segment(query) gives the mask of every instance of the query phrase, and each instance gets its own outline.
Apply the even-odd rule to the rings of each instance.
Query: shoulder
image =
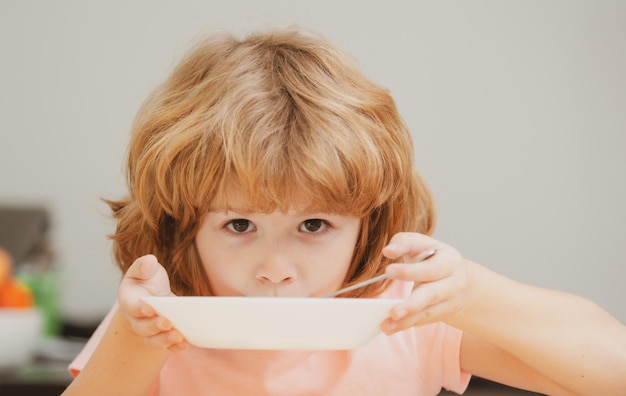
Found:
[[[114,315],[118,308],[117,301],[115,303],[89,339],[85,345],[69,365],[68,369],[71,375],[75,377],[80,373],[90,358],[99,344]]]

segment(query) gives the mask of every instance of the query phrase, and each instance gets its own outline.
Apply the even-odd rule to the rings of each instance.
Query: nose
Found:
[[[256,270],[256,278],[263,283],[276,286],[276,285],[293,283],[297,276],[297,269],[292,259],[288,253],[282,249],[277,249],[275,248],[263,257],[259,263]]]

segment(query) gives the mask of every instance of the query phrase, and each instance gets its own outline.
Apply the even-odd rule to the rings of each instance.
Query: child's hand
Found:
[[[401,259],[402,263],[389,264],[386,270],[388,278],[414,282],[414,290],[409,298],[392,309],[390,317],[382,323],[382,329],[389,334],[414,326],[445,320],[460,312],[465,303],[469,287],[468,264],[458,252],[453,248],[425,235],[416,233],[399,233],[393,236],[389,244],[383,249],[383,253],[386,257],[396,260]],[[414,261],[421,253],[430,249],[437,249],[436,254],[424,261],[418,263]]]
[[[167,348],[172,351],[184,349],[188,344],[180,332],[173,328],[172,324],[165,318],[158,316],[149,304],[145,303],[141,298],[147,296],[169,296],[173,295],[170,288],[169,279],[165,270],[151,254],[139,258],[128,269],[120,285],[118,293],[118,298],[121,312],[134,332],[143,337],[148,345],[158,348]]]

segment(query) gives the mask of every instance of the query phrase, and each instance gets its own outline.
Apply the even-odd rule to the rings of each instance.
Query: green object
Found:
[[[58,275],[53,269],[41,269],[32,271],[21,271],[15,276],[21,281],[28,286],[33,293],[36,307],[40,309],[44,315],[44,325],[43,336],[50,337],[57,335],[60,330],[60,321],[58,301]]]

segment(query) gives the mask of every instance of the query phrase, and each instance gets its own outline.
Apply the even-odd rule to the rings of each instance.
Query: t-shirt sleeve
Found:
[[[81,351],[69,365],[68,369],[71,375],[75,378],[82,370],[94,352],[103,336],[118,306],[117,301],[99,325]]]
[[[462,331],[453,327],[446,326],[446,331],[443,349],[443,370],[445,374],[444,379],[443,387],[447,390],[460,394],[462,394],[467,388],[471,379],[471,375],[461,369],[460,358],[460,350],[463,333]]]

